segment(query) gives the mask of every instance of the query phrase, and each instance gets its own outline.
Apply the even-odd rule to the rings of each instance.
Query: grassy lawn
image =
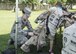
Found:
[[[3,49],[4,51],[5,46],[6,48],[7,41],[9,38],[9,34],[11,30],[11,28],[16,18],[15,15],[15,13],[11,11],[4,10],[0,10],[0,53]],[[33,11],[29,19],[34,29],[37,25],[34,23],[34,21],[39,14],[43,12],[44,11]],[[19,17],[22,15],[21,10],[19,13]]]
[[[11,28],[16,18],[15,15],[15,13],[11,11],[0,10],[0,35],[3,34],[11,33],[10,32]],[[44,11],[33,11],[29,19],[34,29],[36,27],[36,23],[35,25],[34,21],[39,14],[43,12]],[[22,14],[21,11],[20,13],[19,11],[19,18]]]

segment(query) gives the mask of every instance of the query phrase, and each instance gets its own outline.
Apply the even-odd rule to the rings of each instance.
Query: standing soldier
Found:
[[[50,51],[49,49],[50,54],[54,54],[52,50],[53,46],[54,37],[57,30],[65,17],[63,17],[64,13],[68,13],[66,12],[66,8],[65,10],[64,7],[63,8],[61,2],[57,2],[53,8],[52,6],[49,10],[50,14],[48,18],[48,26],[50,34],[49,33],[50,45]]]
[[[26,35],[32,34],[30,33],[34,30],[33,29],[28,19],[31,13],[31,10],[27,7],[25,7],[23,11],[22,9],[23,16],[22,14],[22,17],[18,18],[17,30],[18,32],[17,41],[18,43],[16,44],[21,45],[28,40],[28,36]],[[16,27],[16,23],[14,23],[14,24],[11,31],[10,36],[9,44],[12,42],[16,41],[15,40]],[[27,30],[23,30],[25,26],[29,29]],[[28,32],[29,32],[29,33],[28,34]],[[26,38],[26,36],[27,36],[27,37]]]
[[[74,17],[75,22],[73,23],[75,24],[73,24],[65,29],[64,28],[63,35],[63,43],[62,54],[76,54],[76,17]]]
[[[63,14],[62,6],[60,2],[57,2],[56,6],[55,7],[51,7],[49,11],[50,11],[50,15],[48,19],[48,26],[50,33],[49,37],[50,41],[50,51],[49,49],[50,54],[53,54],[52,48],[53,46],[54,37],[57,29],[56,28],[58,25],[58,21],[59,19]]]

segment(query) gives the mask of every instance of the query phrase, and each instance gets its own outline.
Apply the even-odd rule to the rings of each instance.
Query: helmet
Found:
[[[22,12],[24,13],[22,14],[30,15],[31,13],[31,9],[27,7],[25,7]]]

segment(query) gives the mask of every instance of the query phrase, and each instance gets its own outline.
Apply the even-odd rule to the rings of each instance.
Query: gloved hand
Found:
[[[28,32],[28,35],[33,36],[35,34],[32,32]]]

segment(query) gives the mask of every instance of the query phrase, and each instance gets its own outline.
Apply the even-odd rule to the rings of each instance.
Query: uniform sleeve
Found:
[[[11,33],[15,33],[16,29],[16,23],[15,21],[11,30]],[[22,30],[21,25],[23,25],[19,22],[18,21],[17,28],[18,32]]]
[[[26,24],[28,23],[23,24],[20,18],[18,25],[18,31],[19,33],[23,33],[23,34],[27,35],[27,31],[23,30],[25,27],[26,26],[28,26]]]
[[[27,25],[23,25],[22,22],[19,22],[18,25],[17,29],[18,27],[18,33],[21,33],[25,35],[25,36],[29,33],[25,30],[22,29]]]
[[[48,14],[48,11],[42,13],[36,18],[35,22],[37,22],[41,20],[42,21],[43,21],[47,18]]]
[[[10,35],[11,37],[15,36],[16,30],[16,22],[15,22],[12,27]],[[18,34],[23,32],[23,30],[21,26],[22,26],[21,22],[19,21],[17,25],[17,30]]]
[[[32,25],[31,25],[29,20],[28,19],[26,25],[28,29],[28,31],[33,31]]]

